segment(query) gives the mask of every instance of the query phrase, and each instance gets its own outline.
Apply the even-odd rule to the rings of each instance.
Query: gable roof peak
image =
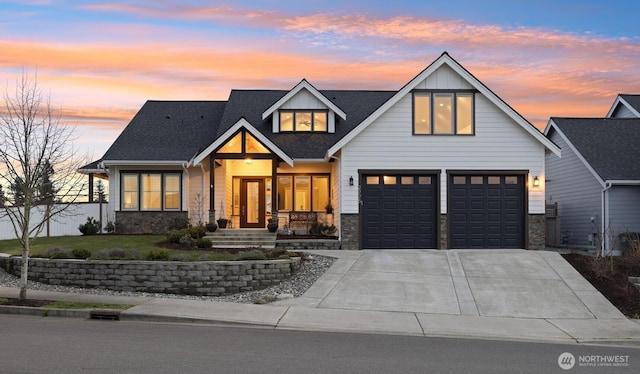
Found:
[[[277,110],[284,104],[299,92],[304,89],[310,92],[310,93],[344,120],[346,120],[346,113],[310,83],[304,78],[286,94],[265,111],[261,114],[263,120],[267,118]]]

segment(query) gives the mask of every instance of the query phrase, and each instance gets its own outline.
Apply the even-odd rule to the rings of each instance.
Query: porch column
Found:
[[[215,216],[215,179],[214,175],[215,163],[214,155],[212,153],[209,158],[209,168],[210,176],[209,181],[210,185],[209,192],[209,198],[210,202],[209,207],[209,218],[208,222],[212,223],[216,221]]]
[[[271,190],[271,202],[272,220],[273,218],[277,224],[278,222],[278,207],[277,202],[278,204],[277,197],[277,174],[278,160],[277,156],[273,155],[272,160],[272,167]]]
[[[88,201],[89,203],[93,203],[94,201],[94,173],[89,173],[88,186]]]

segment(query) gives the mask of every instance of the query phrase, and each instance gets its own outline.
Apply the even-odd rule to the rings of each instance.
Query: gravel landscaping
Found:
[[[103,295],[129,296],[162,298],[216,301],[242,303],[268,303],[282,298],[299,297],[321,276],[334,264],[335,258],[316,255],[307,255],[302,261],[300,270],[289,279],[277,285],[259,290],[222,296],[197,296],[153,293],[127,292],[121,292],[99,289],[92,289],[50,285],[36,282],[28,281],[28,290],[36,290]],[[7,273],[0,269],[0,286],[19,288],[19,279]]]

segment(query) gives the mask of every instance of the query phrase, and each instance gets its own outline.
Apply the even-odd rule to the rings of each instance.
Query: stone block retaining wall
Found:
[[[29,280],[55,285],[73,286],[85,288],[97,288],[128,292],[134,291],[139,292],[217,296],[259,289],[274,285],[292,276],[300,267],[300,258],[283,260],[242,261],[190,262],[117,261],[99,261],[44,259],[31,258],[29,262]],[[20,257],[0,257],[0,266],[9,273],[19,277],[22,260]]]
[[[304,240],[278,240],[276,243],[276,248],[281,249],[293,251],[312,250],[340,250],[340,241],[333,239],[306,239]]]

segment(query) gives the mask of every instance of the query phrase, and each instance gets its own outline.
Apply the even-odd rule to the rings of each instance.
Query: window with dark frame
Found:
[[[279,112],[280,118],[280,132],[327,132],[328,130],[327,124],[328,114],[328,110],[283,110]]]
[[[470,92],[429,92],[417,91],[413,93],[413,134],[418,135],[474,135],[474,94]]]
[[[325,210],[326,205],[331,202],[330,191],[330,178],[328,174],[291,174],[287,175],[278,175],[277,193],[278,207],[278,211],[321,211]]]
[[[181,209],[181,191],[182,177],[181,173],[171,172],[123,172],[121,175],[121,209],[125,211],[175,211]]]

